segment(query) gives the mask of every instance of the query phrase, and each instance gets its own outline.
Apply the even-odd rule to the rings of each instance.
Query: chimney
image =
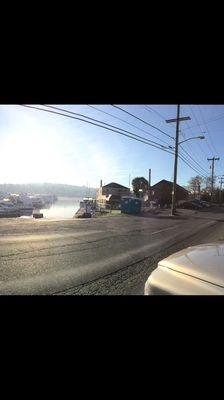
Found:
[[[102,187],[102,180],[100,180],[100,187]]]

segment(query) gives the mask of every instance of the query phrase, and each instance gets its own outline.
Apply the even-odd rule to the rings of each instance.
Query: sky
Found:
[[[129,181],[138,176],[143,176],[148,180],[148,171],[151,167],[152,185],[162,179],[173,180],[174,155],[100,127],[89,124],[85,122],[46,112],[17,105],[0,105],[0,183],[16,183],[47,182],[98,187],[101,178],[104,184],[116,182],[129,187]],[[200,135],[205,135],[205,140],[191,140],[182,144],[180,151],[188,160],[189,166],[179,159],[177,181],[181,185],[187,185],[190,178],[196,175],[209,175],[211,171],[207,157],[220,157],[220,161],[215,161],[215,175],[224,175],[224,105],[180,105],[180,116],[190,116],[190,121],[180,122],[180,134],[179,141]],[[111,105],[94,105],[98,110],[92,108],[87,105],[64,105],[53,106],[84,115],[115,126],[161,144],[166,147],[175,145],[175,141],[163,133],[116,108]],[[177,105],[129,105],[123,104],[118,106],[174,137],[176,128],[175,123],[167,124],[164,120],[176,117]],[[101,112],[111,113],[113,116]],[[127,122],[134,125],[130,126]]]

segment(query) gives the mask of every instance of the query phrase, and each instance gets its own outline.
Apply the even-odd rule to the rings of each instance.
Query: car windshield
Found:
[[[2,105],[0,107],[1,172],[0,191],[0,294],[12,295],[16,294],[41,295],[143,295],[145,282],[160,260],[185,247],[208,242],[223,240],[224,182],[224,140],[222,134],[224,126],[224,105],[110,104],[46,104]]]

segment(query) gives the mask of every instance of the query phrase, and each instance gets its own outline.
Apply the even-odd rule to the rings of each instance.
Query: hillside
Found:
[[[22,193],[45,194],[50,194],[58,196],[73,197],[85,197],[83,196],[95,197],[96,193],[96,188],[88,188],[85,186],[79,186],[63,184],[43,183],[30,183],[26,184],[0,184],[0,193],[4,194],[5,193]]]

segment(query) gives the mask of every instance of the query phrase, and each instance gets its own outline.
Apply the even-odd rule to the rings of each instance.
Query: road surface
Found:
[[[223,209],[214,209],[210,211],[179,210],[179,217],[169,217],[168,211],[163,211],[157,216],[144,217],[123,215],[79,220],[68,220],[0,219],[0,294],[127,294],[143,294],[144,281],[150,273],[156,266],[158,260],[182,247],[187,243],[193,244],[193,239],[207,241],[209,232],[213,234],[224,225],[224,214]]]

